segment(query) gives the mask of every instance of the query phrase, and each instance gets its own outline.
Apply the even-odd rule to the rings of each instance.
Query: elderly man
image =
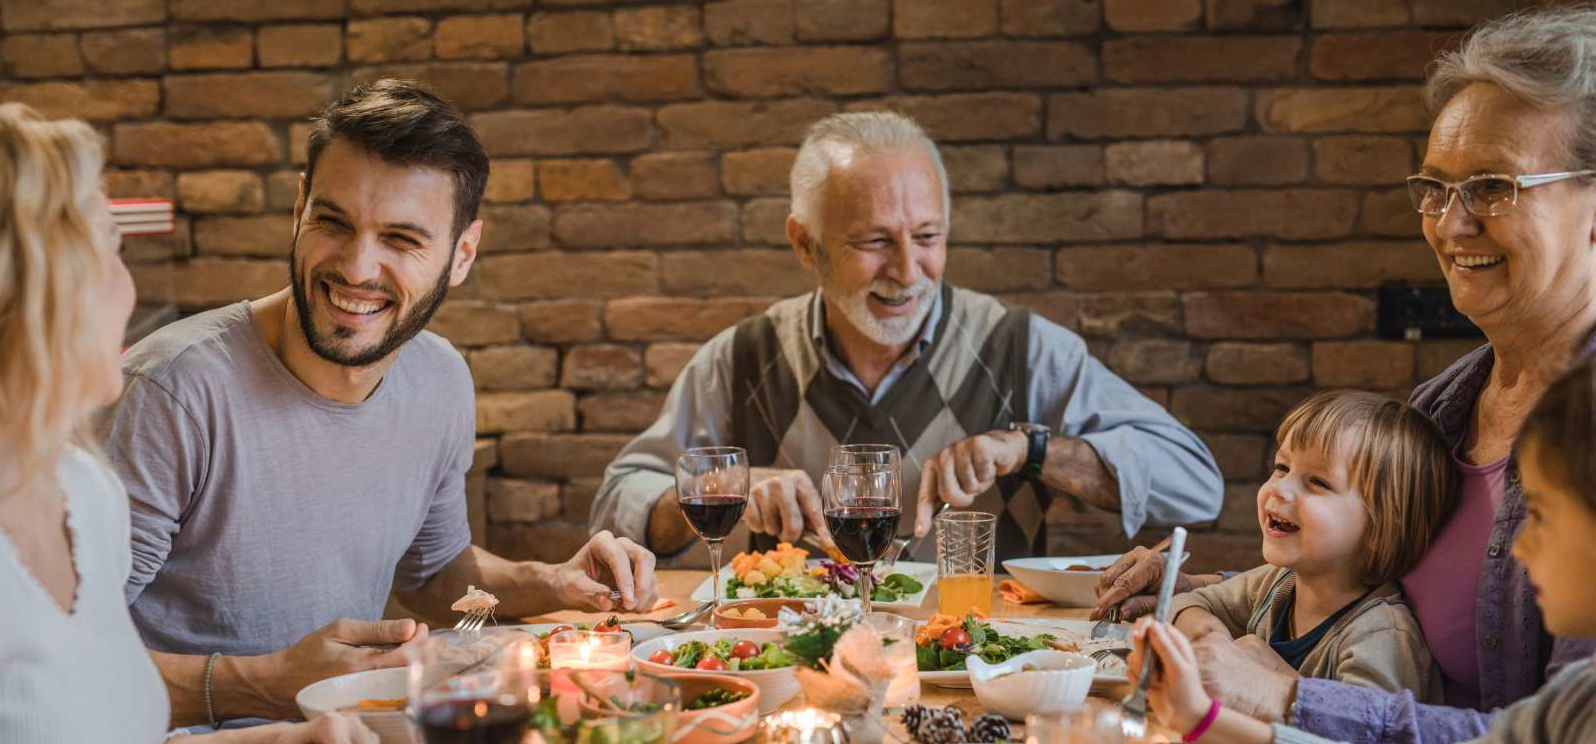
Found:
[[[894,113],[848,113],[826,118],[813,125],[793,164],[787,235],[801,264],[818,275],[820,290],[786,300],[718,335],[701,348],[677,378],[657,422],[628,445],[609,468],[591,515],[591,525],[635,538],[662,554],[678,553],[693,538],[673,497],[673,462],[682,448],[714,444],[742,445],[757,470],[744,520],[751,530],[792,542],[806,529],[827,536],[815,480],[837,443],[891,443],[902,449],[905,493],[919,495],[914,532],[926,534],[937,502],[998,513],[998,559],[1046,553],[1044,517],[1055,491],[1121,514],[1124,532],[1133,536],[1145,522],[1180,523],[1213,519],[1222,504],[1221,476],[1200,439],[1090,356],[1082,339],[1058,325],[995,298],[943,284],[950,209],[947,179],[936,147],[913,121]]]

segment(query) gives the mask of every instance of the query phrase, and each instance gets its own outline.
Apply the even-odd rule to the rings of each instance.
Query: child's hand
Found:
[[[1167,623],[1156,623],[1144,617],[1136,626],[1133,635],[1133,650],[1127,661],[1129,679],[1134,684],[1140,679],[1141,667],[1150,649],[1160,663],[1149,683],[1148,694],[1150,705],[1161,721],[1182,734],[1192,731],[1206,717],[1213,700],[1204,690],[1195,654],[1190,643],[1183,634]]]

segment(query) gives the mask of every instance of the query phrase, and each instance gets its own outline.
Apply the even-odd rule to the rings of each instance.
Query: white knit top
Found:
[[[166,691],[154,665],[132,623],[125,602],[124,586],[130,569],[129,515],[127,497],[118,479],[96,457],[75,448],[65,456],[56,471],[67,498],[67,519],[79,582],[72,614],[66,615],[24,565],[9,537],[0,529],[0,741],[35,744],[101,742],[152,744],[163,740],[169,715]]]

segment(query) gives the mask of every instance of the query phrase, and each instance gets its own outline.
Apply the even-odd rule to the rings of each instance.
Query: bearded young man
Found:
[[[132,615],[170,687],[175,722],[298,715],[292,696],[306,683],[348,671],[403,664],[403,651],[391,646],[421,637],[425,630],[410,621],[380,621],[391,588],[409,608],[431,617],[447,617],[449,604],[474,584],[498,595],[500,616],[515,617],[568,607],[633,610],[654,603],[653,556],[631,541],[600,532],[567,563],[511,562],[471,545],[463,490],[475,439],[474,391],[468,367],[446,340],[422,330],[449,290],[465,280],[476,255],[482,224],[476,217],[488,173],[488,157],[461,112],[416,82],[386,80],[357,87],[314,120],[296,205],[288,287],[265,298],[233,304],[173,323],[135,345],[125,356],[126,391],[109,423],[106,450],[132,498],[132,570],[126,589]]]
[[[714,444],[744,446],[756,471],[744,522],[753,531],[792,542],[806,529],[827,537],[815,481],[837,443],[890,443],[901,448],[905,498],[919,497],[912,530],[925,535],[938,502],[998,514],[997,558],[1047,554],[1045,514],[1056,492],[1120,514],[1125,535],[1134,535],[1144,523],[1171,524],[1213,519],[1221,507],[1222,481],[1211,454],[1197,437],[1089,355],[1081,337],[1026,310],[943,282],[949,219],[948,183],[936,146],[912,120],[894,113],[847,113],[814,123],[797,156],[791,175],[792,209],[786,233],[800,262],[818,275],[819,291],[783,301],[715,337],[700,349],[678,377],[655,424],[628,445],[610,467],[591,514],[591,523],[639,540],[662,555],[678,553],[693,541],[673,494],[673,462],[682,448]],[[924,540],[916,557],[929,558],[935,546]]]

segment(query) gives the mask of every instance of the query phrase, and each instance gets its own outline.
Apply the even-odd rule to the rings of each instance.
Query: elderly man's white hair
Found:
[[[823,228],[820,215],[826,180],[833,166],[864,153],[890,152],[921,147],[929,154],[941,184],[945,218],[951,219],[949,188],[945,169],[937,147],[920,126],[909,117],[895,112],[878,111],[834,114],[818,121],[811,126],[799,150],[790,174],[791,210],[798,223],[818,240]]]
[[[1467,86],[1476,82],[1493,83],[1516,97],[1537,107],[1568,112],[1572,126],[1567,144],[1572,161],[1565,166],[1571,169],[1596,168],[1596,6],[1581,5],[1521,11],[1477,26],[1459,49],[1439,56],[1426,84],[1425,97],[1432,110],[1437,112]]]

